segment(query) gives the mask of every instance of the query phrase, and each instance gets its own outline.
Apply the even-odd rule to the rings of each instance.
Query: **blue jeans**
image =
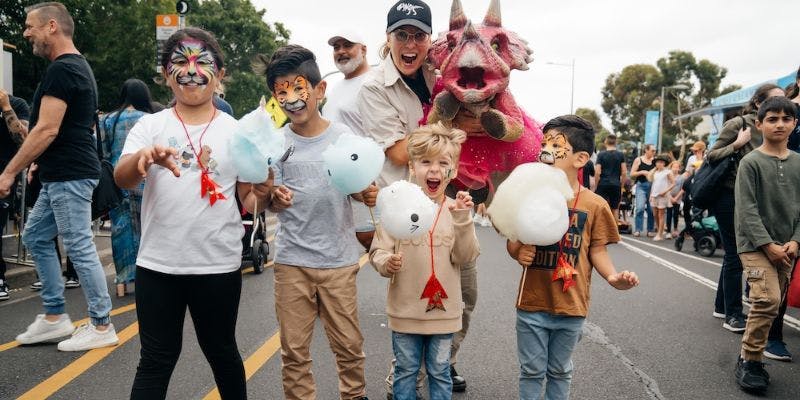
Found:
[[[651,192],[651,182],[639,182],[636,184],[635,199],[635,232],[642,232],[644,223],[644,214],[646,209],[647,217],[647,232],[651,232],[654,231],[654,218],[649,199]]]
[[[104,273],[95,247],[91,225],[91,209],[92,193],[98,181],[93,178],[59,182],[43,182],[39,196],[26,223],[23,235],[23,243],[33,257],[40,280],[43,286],[41,294],[46,314],[55,315],[64,313],[64,283],[61,276],[61,264],[52,240],[57,235],[61,237],[68,256],[72,261],[82,286],[92,324],[97,325],[109,324],[109,316],[112,306]]]
[[[519,388],[519,399],[524,400],[539,400],[544,384],[544,378],[547,377],[547,384],[545,390],[545,400],[568,399],[569,395],[573,366],[571,356],[580,337],[585,318],[581,317],[555,315],[545,312],[528,312],[517,309],[517,321],[516,325],[518,356],[520,365]]]
[[[396,359],[393,386],[393,398],[397,400],[416,400],[416,381],[424,355],[425,366],[427,371],[430,400],[449,400],[452,396],[452,380],[450,374],[450,356],[453,334],[426,335],[401,333],[392,331],[393,352]]]

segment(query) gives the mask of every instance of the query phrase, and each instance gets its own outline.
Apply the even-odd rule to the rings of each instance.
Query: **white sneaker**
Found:
[[[32,344],[50,340],[70,335],[75,329],[68,315],[62,313],[58,322],[50,322],[46,320],[44,314],[38,314],[34,322],[30,324],[25,332],[17,336],[16,339],[20,344]]]
[[[482,217],[481,226],[486,227],[492,227],[492,225],[491,221],[488,216],[484,216]]]
[[[63,351],[84,351],[92,349],[117,345],[119,341],[114,328],[113,324],[109,324],[108,328],[104,331],[100,331],[94,326],[90,324],[83,324],[74,331],[71,338],[58,343],[58,350]]]

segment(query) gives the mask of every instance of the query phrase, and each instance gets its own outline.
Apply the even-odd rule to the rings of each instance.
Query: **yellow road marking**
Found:
[[[114,316],[131,311],[136,309],[135,303],[132,303],[113,310],[110,312],[110,316]],[[1,345],[0,346],[0,352],[2,352],[17,347],[21,344],[15,340]],[[82,324],[89,322],[89,318],[85,318],[78,321],[73,322],[73,324],[76,328]]]
[[[52,395],[81,374],[113,352],[117,347],[121,346],[137,334],[138,334],[138,322],[134,322],[122,331],[118,333],[119,345],[91,350],[47,379],[18,398],[18,400],[39,399],[44,399]]]

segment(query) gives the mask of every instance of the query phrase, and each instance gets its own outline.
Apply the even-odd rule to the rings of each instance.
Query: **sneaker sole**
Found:
[[[455,384],[452,385],[452,391],[455,392],[464,392],[466,389],[466,383],[464,383],[459,385]]]
[[[58,350],[65,352],[71,352],[86,351],[94,349],[114,346],[118,345],[119,341],[117,337],[114,340],[107,343],[100,343],[89,346],[77,348],[66,348],[66,346],[62,346],[62,342],[58,344]]]
[[[713,312],[712,315],[714,318],[723,319],[727,316],[723,313]]]
[[[792,360],[792,356],[782,356],[771,353],[770,352],[765,350],[763,353],[764,356],[773,360],[789,362]]]
[[[21,339],[17,336],[16,341],[23,345],[34,344],[52,340],[71,335],[75,329],[71,324],[68,332],[66,328],[61,331],[48,332],[47,334],[43,334],[36,337],[35,338]]]
[[[735,328],[731,326],[727,323],[723,323],[723,328],[730,331],[734,333],[742,333],[747,329],[745,328]]]

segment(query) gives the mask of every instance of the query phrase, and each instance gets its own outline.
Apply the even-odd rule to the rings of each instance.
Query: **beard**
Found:
[[[364,58],[363,50],[360,50],[358,56],[347,61],[343,63],[335,62],[337,69],[345,75],[348,75],[355,71],[361,64],[361,63],[365,61]]]

